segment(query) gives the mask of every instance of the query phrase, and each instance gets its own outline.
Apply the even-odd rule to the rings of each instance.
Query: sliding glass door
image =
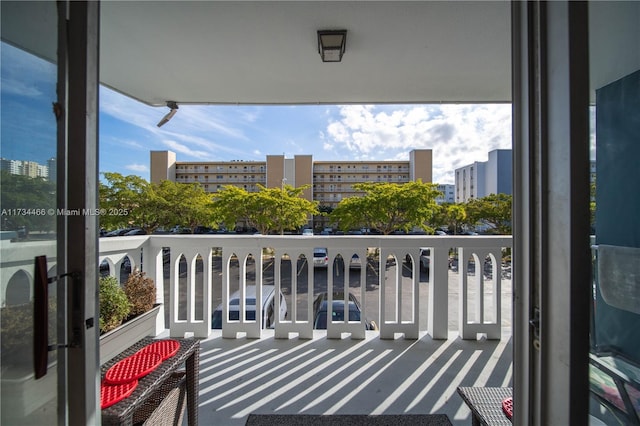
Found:
[[[55,423],[58,413],[58,397],[57,350],[48,350],[47,345],[55,345],[58,339],[58,309],[64,309],[64,300],[58,301],[57,283],[46,284],[46,275],[56,276],[57,236],[58,122],[54,105],[57,101],[56,85],[58,81],[57,50],[58,15],[56,2],[4,2],[0,4],[2,20],[1,62],[1,139],[0,204],[1,212],[0,270],[1,412],[0,423],[15,425],[38,425]],[[35,301],[40,297],[44,311],[39,324],[34,324]],[[34,331],[47,340],[38,353],[34,354]],[[36,296],[38,288],[37,277],[39,272],[44,276],[44,292]],[[36,256],[46,256],[47,262],[42,264],[40,271],[36,271],[35,260]],[[41,371],[36,373],[36,363]]]

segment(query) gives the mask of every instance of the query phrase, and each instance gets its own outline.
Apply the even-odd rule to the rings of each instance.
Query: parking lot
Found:
[[[280,259],[281,279],[281,288],[288,307],[288,320],[293,314],[292,304],[297,304],[297,320],[304,321],[308,319],[307,305],[309,297],[313,299],[327,290],[327,278],[328,268],[318,267],[310,267],[306,259],[300,258],[294,262],[286,256]],[[337,258],[333,268],[334,291],[343,291],[347,275],[349,291],[355,295],[363,306],[367,319],[380,323],[379,265],[378,259],[374,256],[369,256],[366,261],[361,260],[358,268],[345,266],[341,258]],[[412,265],[404,260],[398,264],[394,259],[387,259],[383,270],[386,287],[386,298],[385,321],[396,321],[395,281],[398,268],[402,268],[398,285],[402,287],[402,321],[412,320]],[[222,278],[221,257],[214,252],[212,259],[212,310],[222,302]],[[179,319],[186,319],[187,267],[186,261],[181,261],[178,272],[180,306]],[[457,310],[456,304],[458,288],[458,261],[452,258],[449,271],[450,312]],[[198,261],[195,266],[196,294],[195,317],[201,320],[203,315],[202,303],[203,261]],[[420,275],[419,280],[419,305],[422,312],[427,309],[428,301],[429,271],[418,267]],[[263,259],[263,284],[274,285],[276,259],[266,255]],[[232,258],[230,272],[230,294],[239,289],[240,269],[237,259]],[[255,285],[255,260],[249,258],[246,267],[246,285]],[[503,291],[511,289],[510,265],[502,265]],[[169,302],[169,267],[167,254],[164,267],[165,289],[165,303]],[[490,295],[493,284],[491,269],[484,265],[485,287],[489,288]],[[361,301],[360,290],[361,274],[366,274],[365,283],[365,298]],[[292,273],[296,275],[297,289],[295,300],[293,300]],[[313,274],[313,290],[311,294],[307,285],[307,278],[309,273]],[[124,262],[121,272],[122,283],[126,280],[128,262]],[[475,266],[471,263],[466,269],[470,277],[475,276]],[[449,328],[455,328],[457,323],[456,318],[450,315]],[[426,329],[426,315],[420,315],[421,329]],[[490,308],[492,301],[488,297],[485,303]],[[164,312],[168,323],[168,311]],[[474,292],[473,285],[469,291]]]
[[[297,319],[302,321],[307,320],[307,305],[309,297],[314,298],[321,293],[327,291],[327,276],[328,268],[310,267],[305,258],[298,259],[294,262],[286,256],[280,260],[281,278],[281,287],[289,309],[288,319],[291,319],[293,302],[297,304]],[[346,276],[348,275],[348,289],[360,299],[360,279],[362,273],[366,274],[365,299],[361,300],[367,319],[380,323],[379,265],[378,260],[374,257],[369,257],[366,262],[361,261],[361,268],[346,268],[339,257],[333,267],[334,291],[343,291]],[[394,261],[387,260],[383,269],[387,285],[385,321],[395,321],[397,313],[395,307],[395,281],[398,267],[402,269],[399,284],[402,288],[402,321],[410,320],[412,315],[412,265],[404,261],[398,264]],[[221,256],[214,255],[212,259],[212,310],[222,302],[222,279]],[[180,319],[186,319],[186,262],[181,262],[179,272]],[[419,286],[420,309],[424,312],[428,304],[429,272],[420,269]],[[196,264],[196,300],[195,317],[202,320],[201,285],[203,279],[202,264],[199,260]],[[266,255],[263,261],[263,284],[274,285],[275,259]],[[239,289],[240,269],[236,259],[232,257],[230,272],[230,294]],[[456,298],[458,278],[457,261],[451,263],[449,274],[449,292]],[[246,266],[246,285],[255,285],[255,260],[250,258]],[[165,266],[165,301],[169,302],[169,271],[167,262]],[[503,266],[503,290],[507,284],[510,291],[510,269]],[[491,270],[485,269],[485,287],[491,288],[493,284]],[[292,273],[296,275],[297,288],[296,301],[293,300]],[[307,283],[307,277],[309,273],[313,274],[313,291],[310,295]],[[426,315],[420,315],[421,328],[426,328]],[[475,274],[473,265],[469,265],[467,273],[471,276]],[[455,328],[456,318],[450,319],[450,328]],[[450,303],[450,311],[457,308],[453,299]],[[491,299],[486,302],[490,307]]]

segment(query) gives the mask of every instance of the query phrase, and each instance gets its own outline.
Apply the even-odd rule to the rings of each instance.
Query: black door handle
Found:
[[[35,379],[43,377],[47,372],[48,348],[48,298],[49,300],[47,261],[46,256],[37,256],[35,259],[34,302],[33,333],[33,352]]]

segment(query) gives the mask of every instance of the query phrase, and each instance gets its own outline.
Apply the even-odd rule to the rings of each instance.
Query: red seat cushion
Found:
[[[114,385],[108,384],[104,382],[101,384],[100,397],[101,409],[105,409],[126,398],[131,395],[137,386],[138,382],[136,379],[123,384]]]
[[[163,361],[173,356],[177,353],[180,348],[180,344],[178,341],[170,339],[163,339],[150,344],[138,351],[138,353],[147,353],[145,352],[157,353],[161,355]]]
[[[123,359],[114,365],[106,372],[104,381],[108,384],[123,384],[141,378],[149,373],[159,366],[162,362],[162,357],[159,353],[145,352],[140,352]]]
[[[509,419],[512,419],[513,413],[513,399],[512,397],[508,397],[502,401],[502,407],[505,414]]]

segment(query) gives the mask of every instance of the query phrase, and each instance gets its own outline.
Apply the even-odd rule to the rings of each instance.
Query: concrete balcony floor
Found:
[[[199,424],[244,425],[249,413],[296,414],[446,414],[454,425],[471,425],[470,412],[456,392],[457,386],[512,386],[511,284],[511,280],[503,280],[502,297],[502,340],[462,340],[457,335],[457,279],[450,275],[449,286],[449,340],[434,340],[425,333],[417,340],[381,340],[377,332],[368,331],[365,340],[327,339],[324,331],[315,331],[314,339],[274,339],[272,330],[265,330],[263,339],[222,339],[220,330],[214,330],[209,338],[201,342]]]

